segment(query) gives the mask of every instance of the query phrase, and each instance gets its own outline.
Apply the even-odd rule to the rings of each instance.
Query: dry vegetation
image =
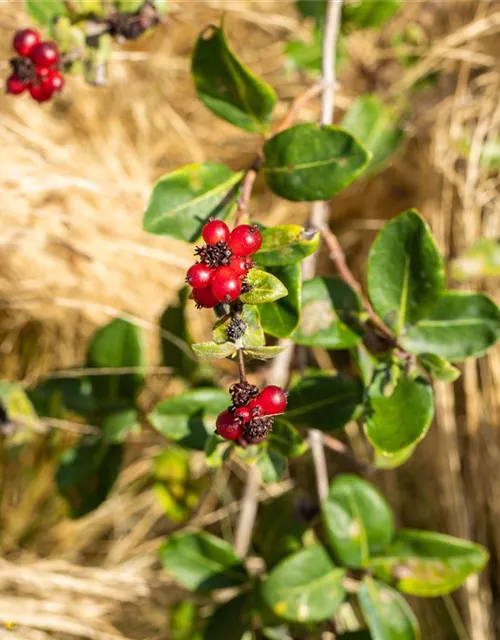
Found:
[[[189,75],[189,52],[199,29],[228,11],[231,38],[244,60],[276,88],[284,106],[303,90],[304,78],[284,72],[283,42],[309,31],[299,20],[290,1],[212,1],[171,3],[168,25],[113,58],[108,89],[93,89],[74,79],[54,105],[41,108],[31,101],[0,96],[2,210],[0,242],[0,327],[1,377],[29,380],[80,361],[92,328],[124,310],[149,331],[154,353],[157,317],[175,294],[189,260],[189,247],[141,232],[142,211],[152,183],[162,172],[190,162],[219,159],[239,168],[247,164],[259,141],[217,120],[196,101]],[[500,134],[500,8],[497,2],[408,2],[391,28],[408,21],[420,22],[431,43],[424,58],[406,73],[390,60],[389,34],[352,36],[338,98],[339,116],[357,94],[374,89],[387,97],[398,97],[419,77],[435,69],[442,69],[437,84],[412,98],[407,142],[391,168],[351,189],[334,202],[332,224],[358,274],[373,234],[384,220],[411,206],[419,208],[429,221],[446,256],[451,258],[482,236],[500,237],[499,177],[480,169],[482,145]],[[158,445],[154,441],[131,445],[130,462],[110,500],[98,511],[76,523],[64,519],[62,506],[53,496],[54,461],[48,439],[41,435],[24,451],[19,467],[3,470],[2,526],[5,547],[0,562],[0,621],[16,623],[11,631],[0,631],[1,639],[87,638],[101,640],[114,638],[163,639],[168,604],[180,596],[159,568],[156,556],[157,541],[170,529],[154,496],[141,480]],[[406,526],[428,527],[478,541],[491,549],[491,564],[479,578],[472,578],[456,600],[472,640],[500,639],[500,350],[497,346],[486,358],[465,364],[462,377],[454,386],[438,385],[436,424],[413,458],[401,471],[380,474],[379,482]],[[440,599],[415,604],[427,640],[453,638],[453,603]],[[253,215],[276,223],[304,218],[307,209],[263,194],[258,184],[252,206]],[[10,33],[25,22],[20,3],[7,2],[0,5],[1,60],[6,60]],[[218,477],[197,519],[211,525],[227,515],[217,491],[225,479]],[[500,300],[499,281],[473,283]],[[348,431],[352,447],[365,454],[356,432]],[[460,140],[471,139],[470,152],[460,156]],[[314,104],[300,112],[305,120],[316,117]],[[321,270],[331,269],[325,255]]]

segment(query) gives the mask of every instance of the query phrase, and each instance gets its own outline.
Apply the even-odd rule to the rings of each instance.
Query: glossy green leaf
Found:
[[[245,357],[249,359],[268,360],[274,358],[284,351],[287,348],[283,346],[265,346],[261,347],[244,348],[244,353]]]
[[[476,243],[453,261],[451,271],[452,277],[458,280],[467,280],[488,277],[500,277],[500,240],[491,238],[483,238]]]
[[[247,274],[246,281],[251,287],[250,291],[241,295],[240,300],[245,303],[252,304],[261,304],[269,302],[273,302],[287,295],[287,289],[280,280],[271,274],[259,269],[253,268]]]
[[[433,391],[428,381],[421,377],[402,373],[395,385],[391,382],[385,383],[383,372],[374,379],[367,391],[364,428],[368,438],[376,449],[389,454],[395,454],[406,448],[419,442],[425,435],[431,423],[434,412],[434,402]]]
[[[306,231],[302,226],[293,224],[288,224],[272,227],[262,230],[262,245],[260,249],[253,257],[258,264],[264,266],[282,266],[300,262],[316,251],[319,245],[320,235],[318,231]]]
[[[361,302],[352,289],[338,278],[323,276],[318,276],[303,283],[301,320],[299,326],[293,335],[293,340],[300,345],[330,349],[347,349],[353,347],[361,340],[361,336],[351,328],[347,326],[357,319],[357,315],[361,310]]]
[[[234,173],[225,164],[215,163],[206,163],[188,165],[172,172],[166,174],[157,181],[153,189],[143,220],[144,230],[157,235],[163,235],[193,243],[200,237],[203,226],[210,217],[225,220],[230,213],[236,197],[236,193],[232,194],[232,189],[243,176],[242,172]],[[232,197],[227,197],[231,191]]]
[[[169,638],[172,640],[201,640],[201,636],[196,634],[196,628],[199,622],[199,605],[187,600],[183,600],[169,610]]]
[[[173,533],[160,548],[160,558],[163,565],[178,582],[188,589],[194,591],[207,591],[242,586],[248,581],[249,576],[240,558],[236,555],[232,546],[221,539],[205,532],[191,533]]]
[[[138,10],[144,4],[144,0],[114,0],[115,8],[116,6],[117,11],[124,13],[132,13]]]
[[[245,322],[246,326],[244,335],[234,343],[242,347],[262,347],[265,343],[265,338],[263,329],[261,324],[260,309],[261,308],[253,305],[245,304],[241,312],[241,319]],[[218,321],[215,326],[213,333],[214,342],[218,344],[224,344],[229,340],[227,330],[232,320],[232,316],[226,316]]]
[[[500,339],[500,309],[492,300],[485,295],[458,291],[448,291],[439,300],[430,313],[402,337],[401,343],[405,349],[415,354],[426,353],[432,353],[454,362],[459,362],[473,356],[479,356]]]
[[[64,418],[68,411],[85,416],[91,416],[97,408],[96,400],[93,394],[92,386],[88,377],[47,378],[32,389],[26,391],[38,414],[45,417]]]
[[[376,3],[372,0],[356,0],[354,3],[344,3],[342,13],[342,26],[345,27],[362,29],[367,28],[379,28],[392,18],[401,7],[404,0],[376,0]]]
[[[307,445],[304,439],[301,435],[290,422],[280,416],[275,421],[272,432],[271,431],[267,438],[268,447],[282,454],[286,458],[295,458],[301,456],[307,449]]]
[[[262,481],[266,484],[277,483],[281,478],[286,468],[286,458],[278,452],[274,450],[265,448],[259,456],[257,462]]]
[[[365,576],[358,594],[358,598],[362,613],[370,630],[373,640],[420,640],[421,637],[417,620],[411,609],[403,597],[396,591],[384,584],[374,580],[370,576]]]
[[[217,607],[210,618],[203,634],[203,640],[243,640],[244,633],[251,627],[252,609],[252,593],[243,593]]]
[[[237,350],[237,346],[232,342],[227,342],[222,344],[218,344],[214,342],[205,342],[203,343],[196,343],[191,346],[195,355],[202,360],[214,360],[227,358],[235,354]]]
[[[177,301],[167,306],[161,317],[160,322],[161,349],[162,355],[162,364],[167,367],[172,367],[176,373],[186,378],[191,380],[199,368],[198,364],[190,346],[193,342],[192,336],[189,330],[186,314],[186,306],[189,292],[188,287],[183,287],[178,293],[178,297]]]
[[[368,291],[373,307],[382,320],[395,331],[396,335],[401,334],[408,325],[413,325],[428,314],[441,296],[444,286],[444,270],[443,261],[427,225],[416,211],[408,210],[387,223],[377,236],[369,254],[367,277]]]
[[[358,568],[363,568],[367,566],[371,554],[382,551],[392,540],[394,533],[394,518],[391,509],[381,494],[368,482],[354,475],[346,474],[337,476],[331,484],[327,500],[322,504],[323,520],[328,540],[335,555],[343,566]]]
[[[309,622],[325,620],[331,618],[337,611],[344,599],[345,594],[342,582],[346,570],[335,567],[324,548],[320,544],[315,544],[290,556],[275,567],[263,585],[263,595],[266,602],[275,614],[281,618],[296,622]]]
[[[164,436],[188,448],[204,450],[209,435],[215,428],[215,420],[218,414],[225,410],[230,404],[229,394],[215,387],[213,388],[198,388],[160,402],[148,416],[152,426]]]
[[[314,18],[316,22],[321,23],[324,19],[326,14],[327,0],[296,0],[295,5],[302,17],[307,18]]]
[[[488,560],[488,553],[483,547],[468,541],[442,534],[426,531],[402,529],[397,534],[391,546],[378,556],[371,559],[370,565],[377,577],[396,586],[398,590],[408,594],[423,597],[431,597],[447,594],[461,586],[470,575],[481,571]]]
[[[260,80],[239,60],[230,47],[224,29],[210,25],[202,31],[195,46],[192,61],[192,73],[198,96],[205,106],[221,118],[247,131],[263,133],[267,131],[268,125],[277,99],[274,90],[268,85]]]
[[[326,200],[336,195],[350,184],[366,167],[370,159],[370,154],[350,133],[333,126],[320,127],[312,122],[291,127],[269,139],[264,146],[264,163],[262,169],[269,187],[278,195],[291,201],[305,201]]]
[[[46,26],[51,24],[53,20],[59,16],[66,16],[68,13],[66,3],[62,0],[25,0],[24,4],[25,9],[29,16],[35,23]]]
[[[261,317],[264,330],[267,334],[280,338],[286,338],[295,330],[300,320],[300,316],[302,285],[302,275],[300,263],[296,263],[280,267],[268,267],[268,271],[279,279],[286,288],[288,292],[286,296],[275,302],[264,304],[260,306]]]
[[[363,95],[352,104],[341,123],[343,128],[354,135],[373,155],[367,171],[381,170],[400,145],[403,138],[403,132],[401,123],[392,109],[384,104],[377,95]]]
[[[89,346],[87,356],[87,367],[98,369],[118,369],[117,373],[89,376],[94,394],[102,406],[112,406],[124,404],[134,406],[136,397],[143,387],[145,375],[141,369],[145,364],[145,349],[143,341],[142,331],[135,325],[122,318],[118,318],[96,331]],[[134,373],[125,373],[119,369],[138,368]]]
[[[102,423],[102,433],[103,441],[110,444],[116,444],[125,442],[129,434],[137,434],[141,432],[141,426],[138,420],[138,413],[134,408],[116,412],[110,414],[105,417]]]
[[[286,419],[294,424],[306,426],[329,432],[344,426],[358,414],[362,397],[362,387],[359,380],[352,377],[322,373],[308,373],[297,380],[290,390],[286,415]]]
[[[404,464],[412,455],[415,449],[415,444],[398,451],[397,453],[391,454],[375,449],[373,465],[378,469],[394,469]]]
[[[72,518],[78,518],[83,517],[98,507],[105,501],[119,474],[123,456],[123,445],[107,445],[102,440],[87,436],[83,436],[77,445],[63,454],[56,476],[56,482],[59,490],[70,505]]]
[[[425,369],[430,376],[437,380],[445,382],[453,382],[461,375],[460,370],[445,359],[438,355],[430,353],[419,354],[419,362]]]
[[[211,433],[207,439],[205,445],[205,464],[211,468],[217,468],[221,466],[226,458],[231,449],[230,450],[231,445],[229,441],[223,439],[215,433]]]

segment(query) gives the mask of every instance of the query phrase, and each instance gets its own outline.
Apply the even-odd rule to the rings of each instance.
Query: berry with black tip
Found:
[[[238,317],[233,317],[229,323],[226,331],[228,339],[233,342],[242,338],[246,330],[248,325],[242,318]]]
[[[6,84],[6,92],[14,95],[18,95],[24,92],[28,88],[28,84],[20,80],[17,76],[13,74],[7,79]]]
[[[201,247],[196,247],[194,253],[200,258],[201,262],[214,269],[220,266],[228,266],[233,258],[233,255],[226,242],[221,241],[214,245],[207,244]]]
[[[247,423],[251,420],[252,416],[251,412],[249,408],[245,406],[243,406],[235,409],[233,413],[234,418],[238,420],[243,424]]]
[[[235,256],[229,264],[230,268],[241,278],[244,278],[248,272],[254,265],[254,261],[247,257]]]
[[[229,303],[237,299],[241,291],[241,282],[237,275],[232,270],[230,267],[223,266],[216,269],[211,285],[212,292],[216,299],[221,302]]]
[[[216,306],[219,302],[214,296],[212,292],[210,286],[202,289],[193,289],[192,296],[196,303],[196,307],[200,309],[203,308],[212,308]]]
[[[249,444],[257,444],[260,442],[272,431],[274,422],[272,417],[254,417],[248,424],[245,429],[244,436],[245,441]]]
[[[29,56],[31,52],[40,42],[40,35],[37,31],[28,28],[16,32],[13,41],[13,47],[20,56]]]
[[[228,245],[235,256],[242,257],[246,257],[258,251],[262,243],[262,237],[257,225],[240,225],[231,232],[228,242]]]
[[[48,68],[54,66],[59,61],[59,50],[56,43],[49,41],[38,43],[31,51],[29,56],[35,65],[40,68]]]
[[[187,272],[186,281],[189,285],[195,289],[202,289],[207,287],[211,284],[214,274],[214,270],[202,263],[197,263],[192,265]]]
[[[242,423],[238,420],[228,411],[223,411],[218,417],[216,421],[216,432],[223,438],[227,440],[238,440],[243,434],[244,429]]]
[[[230,233],[229,229],[225,222],[218,220],[209,220],[204,226],[202,230],[202,236],[206,243],[210,245],[215,245],[219,242],[227,242],[229,237]]]
[[[285,411],[287,404],[287,395],[281,387],[273,385],[269,385],[263,389],[257,397],[255,402],[262,408],[264,415],[274,415],[283,413]]]

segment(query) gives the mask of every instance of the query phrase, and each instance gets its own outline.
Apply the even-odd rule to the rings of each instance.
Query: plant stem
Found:
[[[248,206],[257,174],[262,164],[263,160],[262,152],[259,152],[252,164],[247,170],[241,184],[241,195],[238,201],[234,225],[235,227],[241,224],[244,217],[247,214]]]
[[[235,536],[235,550],[238,555],[242,557],[246,556],[250,546],[258,505],[258,494],[261,480],[259,468],[254,464],[249,466],[246,481],[245,491],[241,503],[241,510]]]
[[[240,382],[246,382],[246,372],[244,360],[244,354],[243,349],[239,348],[237,351],[238,356],[238,360],[239,372]]]

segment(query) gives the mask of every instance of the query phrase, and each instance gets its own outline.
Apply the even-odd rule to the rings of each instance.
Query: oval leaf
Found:
[[[138,419],[138,412],[134,409],[129,409],[110,414],[106,416],[102,423],[102,433],[103,441],[110,444],[123,443],[129,434],[138,434],[141,430],[141,426]]]
[[[276,420],[272,430],[267,437],[268,447],[282,454],[286,458],[296,458],[303,454],[307,449],[307,445],[304,439],[292,424],[280,417]]]
[[[244,66],[231,49],[223,27],[219,28],[212,25],[202,31],[195,46],[192,61],[192,73],[198,96],[205,106],[221,118],[243,129],[253,132],[266,132],[276,101],[276,94],[270,86],[260,80]]]
[[[298,379],[291,389],[289,394],[286,418],[294,424],[307,426],[329,432],[342,427],[355,417],[359,411],[362,398],[362,386],[359,380],[353,377],[328,375],[324,373],[310,373]]]
[[[257,459],[257,465],[259,469],[262,481],[266,484],[275,483],[279,481],[286,469],[286,458],[282,456],[278,451],[264,449]]]
[[[58,16],[67,16],[68,13],[66,3],[62,0],[50,0],[50,3],[46,0],[25,0],[24,6],[29,16],[37,23],[41,25],[50,25]]]
[[[300,225],[289,224],[277,226],[262,230],[262,245],[259,251],[253,256],[257,263],[263,266],[280,266],[287,265],[299,262],[316,251],[319,245],[320,235],[317,231],[308,232]]]
[[[461,586],[469,575],[481,571],[488,560],[488,552],[482,546],[450,536],[438,533],[418,530],[402,529],[397,534],[391,546],[378,556],[371,559],[370,565],[376,576],[385,581],[394,584],[398,590],[408,594],[423,597],[431,597],[447,594]]]
[[[250,628],[253,609],[253,599],[251,593],[244,593],[217,607],[208,622],[203,634],[203,640],[242,640],[245,634],[246,630]]]
[[[205,360],[212,360],[223,359],[231,356],[236,353],[237,349],[236,345],[232,342],[227,342],[222,344],[218,344],[214,342],[206,342],[204,343],[196,343],[192,345],[192,349],[198,358]]]
[[[296,328],[300,319],[300,314],[302,287],[302,275],[300,263],[296,263],[284,266],[268,268],[270,272],[280,280],[286,288],[288,292],[286,296],[275,302],[261,305],[260,310],[263,328],[266,333],[275,337],[282,338],[288,337]]]
[[[375,452],[373,464],[377,469],[393,469],[398,467],[405,463],[412,455],[415,449],[415,446],[410,446],[403,449],[394,454],[388,454],[376,449]]]
[[[351,288],[338,278],[318,276],[303,283],[301,320],[298,328],[293,335],[293,340],[297,343],[305,346],[332,349],[347,349],[353,347],[361,340],[361,336],[345,323],[354,324],[361,309],[360,300]]]
[[[368,566],[369,556],[373,553],[382,551],[392,540],[394,533],[394,519],[391,509],[381,494],[369,483],[356,476],[347,474],[339,476],[332,482],[327,500],[322,504],[323,520],[330,545],[341,564],[348,567],[359,568]]]
[[[273,302],[287,295],[287,289],[279,279],[272,275],[264,271],[253,268],[247,274],[245,281],[251,287],[250,291],[241,295],[240,300],[245,303],[252,304],[260,304],[268,302]]]
[[[262,347],[253,347],[249,349],[247,348],[244,349],[244,354],[246,358],[253,359],[266,360],[271,359],[277,356],[281,353],[286,350],[286,347],[280,346],[264,346]]]
[[[428,226],[416,211],[411,210],[401,214],[386,224],[377,236],[369,254],[367,281],[369,296],[375,310],[385,323],[393,329],[397,335],[401,334],[407,326],[415,324],[429,313],[442,294],[445,276],[443,262]]]
[[[334,615],[343,601],[345,596],[342,580],[345,574],[344,569],[335,567],[322,545],[315,544],[290,556],[273,569],[263,586],[263,597],[274,613],[281,618],[296,622],[311,622],[329,619]]]
[[[344,4],[342,14],[342,26],[353,28],[379,28],[387,22],[399,9],[402,5],[402,0],[377,0],[377,3],[372,0],[358,0],[356,3]]]
[[[366,167],[370,159],[370,153],[349,133],[334,126],[319,126],[311,122],[291,127],[271,138],[264,145],[264,163],[262,168],[269,187],[278,195],[291,201],[307,201],[326,200],[336,195],[350,184]]]
[[[417,619],[403,597],[387,585],[378,582],[369,577],[365,576],[358,594],[359,603],[373,640],[420,640],[420,633]]]
[[[188,242],[194,242],[200,237],[203,226],[211,216],[223,220],[228,217],[236,197],[226,198],[231,189],[243,176],[242,172],[235,173],[226,166],[218,163],[205,163],[188,165],[180,169],[166,174],[157,181],[153,189],[143,220],[143,229],[150,233],[167,236]]]
[[[208,591],[241,586],[247,582],[249,577],[241,559],[237,557],[231,545],[218,537],[202,532],[196,533],[177,533],[170,536],[160,549],[160,558],[163,565],[178,582],[188,589],[194,591]]]
[[[455,363],[483,353],[500,339],[500,309],[494,302],[485,295],[458,291],[449,291],[442,296],[429,315],[408,331],[401,341],[402,346],[412,353],[433,353]]]
[[[425,369],[429,375],[437,380],[445,382],[454,382],[461,374],[459,369],[437,354],[425,353],[419,355],[419,362]]]

